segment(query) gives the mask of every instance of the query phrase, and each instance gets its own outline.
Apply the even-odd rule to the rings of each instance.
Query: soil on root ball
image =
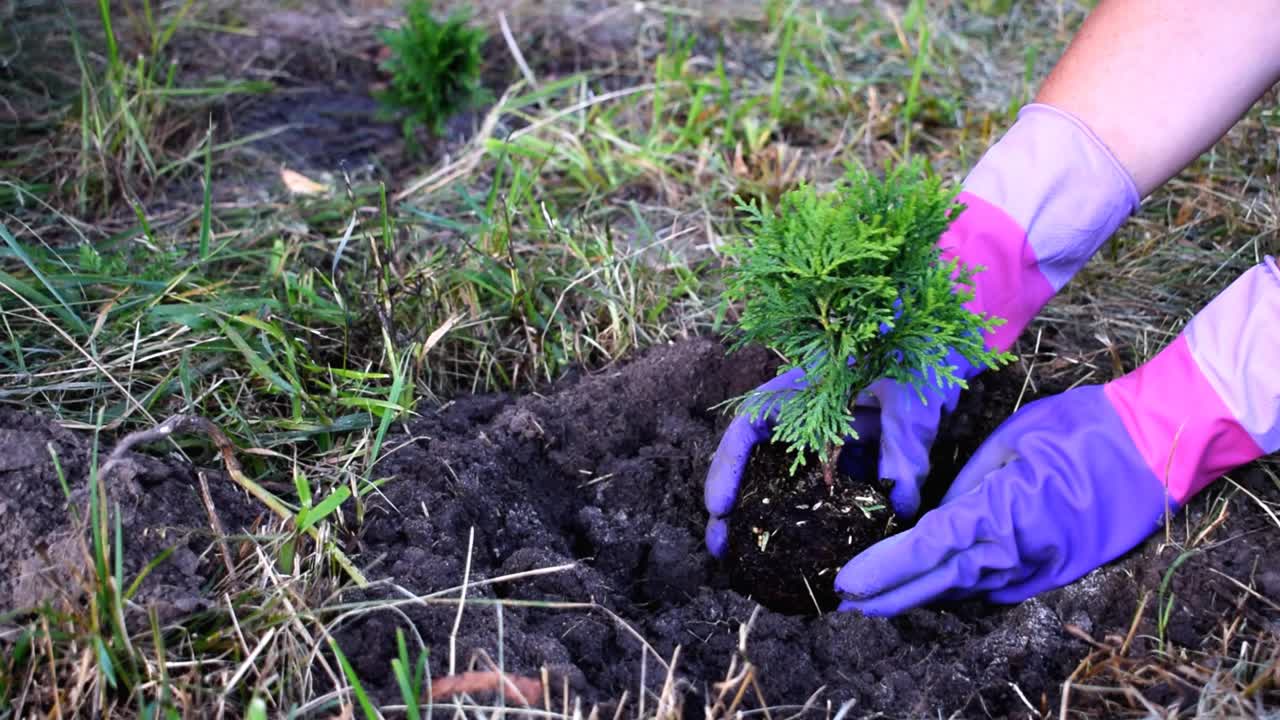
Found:
[[[810,458],[792,474],[792,456],[781,443],[760,443],[754,449],[745,471],[738,504],[730,526],[727,558],[732,588],[778,613],[818,615],[835,610],[840,603],[832,582],[841,567],[856,554],[900,529],[881,484],[837,470],[831,487],[826,483],[820,461]]]
[[[921,507],[913,518],[898,518],[891,509],[886,482],[879,479],[876,446],[845,446],[832,487],[826,486],[819,461],[810,457],[793,475],[790,471],[792,456],[781,443],[758,443],[745,469],[738,500],[729,524],[729,545],[724,562],[733,589],[775,612],[791,615],[822,615],[840,606],[833,579],[842,567],[857,554],[889,536],[908,529],[919,516],[936,507],[965,462],[1003,420],[1008,409],[1016,404],[1023,380],[1013,369],[972,378],[955,409],[942,420],[930,452],[929,476],[921,490]]]

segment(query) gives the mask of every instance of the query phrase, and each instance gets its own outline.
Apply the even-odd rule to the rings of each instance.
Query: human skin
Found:
[[[1036,100],[1072,114],[1095,132],[1132,176],[1141,196],[1145,196],[1168,181],[1218,141],[1280,78],[1280,4],[1273,0],[1226,0],[1217,3],[1198,0],[1103,0],[1090,14],[1036,95]]]

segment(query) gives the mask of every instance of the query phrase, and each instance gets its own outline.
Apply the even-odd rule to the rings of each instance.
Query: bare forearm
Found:
[[[1147,195],[1182,170],[1226,133],[1270,87],[1280,81],[1280,4],[1273,0],[1232,0],[1221,2],[1150,0],[1103,0],[1095,9],[1043,85],[1036,100],[1072,113],[1090,127],[1131,174],[1141,195]]]

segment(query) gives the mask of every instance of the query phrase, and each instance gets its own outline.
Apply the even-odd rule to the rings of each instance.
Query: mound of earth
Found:
[[[745,657],[755,666],[761,696],[748,692],[743,706],[799,707],[816,695],[813,711],[826,714],[850,700],[850,716],[1023,716],[1056,710],[1062,683],[1093,648],[1078,636],[1126,635],[1144,594],[1155,594],[1176,555],[1161,533],[1133,553],[1068,587],[1010,607],[975,603],[917,610],[891,620],[848,614],[780,614],[733,590],[730,576],[703,550],[702,482],[727,416],[713,408],[770,378],[776,364],[762,351],[729,356],[722,345],[707,338],[658,347],[608,371],[572,376],[539,394],[468,396],[423,414],[389,437],[376,475],[389,478],[371,504],[358,543],[346,547],[377,584],[344,600],[397,600],[397,605],[350,613],[334,627],[334,635],[373,695],[385,703],[401,702],[390,669],[398,628],[427,645],[432,673],[481,667],[486,656],[511,672],[538,677],[545,667],[558,705],[562,690],[611,716],[625,692],[627,717],[637,713],[640,687],[649,712],[666,682],[674,682],[686,713],[698,714],[723,679],[747,626]],[[28,606],[72,589],[84,532],[72,522],[70,508],[83,508],[91,439],[28,413],[3,411],[0,420],[0,610]],[[196,468],[182,460],[131,455],[109,481],[112,503],[120,508],[130,577],[171,545],[178,549],[147,577],[130,613],[157,606],[167,620],[215,603],[221,564]],[[1252,499],[1236,493],[1215,506],[1199,500],[1177,519],[1179,538],[1211,514],[1219,526],[1178,568],[1159,602],[1171,602],[1164,641],[1194,651],[1221,642],[1221,628],[1243,613],[1267,628],[1268,616],[1225,575],[1280,595],[1280,575],[1257,565],[1276,551],[1279,533]],[[966,399],[936,453],[960,463],[1018,396],[1023,376],[1014,370],[991,376]],[[205,471],[220,521],[229,534],[251,529],[266,513],[217,472]],[[1151,605],[1128,648],[1138,658],[1158,646]],[[1147,692],[1158,703],[1195,701],[1190,688],[1172,682]],[[1254,495],[1271,491],[1263,473],[1250,471],[1234,478]],[[55,449],[72,492],[68,503],[49,455]],[[471,582],[460,618],[456,598],[465,576]]]
[[[566,379],[550,392],[520,397],[493,395],[462,398],[409,424],[378,472],[395,478],[385,486],[385,506],[366,522],[362,557],[378,559],[368,571],[420,596],[459,586],[466,571],[473,582],[572,563],[572,570],[471,588],[454,645],[458,667],[481,654],[503,659],[507,670],[536,676],[543,666],[590,702],[609,703],[627,692],[634,703],[641,680],[656,695],[666,680],[664,665],[680,649],[674,675],[686,682],[688,710],[700,708],[727,670],[742,628],[759,608],[755,601],[731,589],[730,577],[703,550],[702,482],[728,417],[712,408],[771,377],[777,364],[764,352],[727,355],[722,344],[702,338],[654,349],[620,368]],[[1066,628],[1067,623],[1092,635],[1128,631],[1143,591],[1155,588],[1172,558],[1155,537],[1146,547],[1066,588],[1008,608],[976,603],[915,611],[891,620],[848,614],[792,615],[760,610],[749,630],[747,648],[767,704],[800,706],[821,689],[822,705],[854,700],[853,717],[872,712],[914,716],[1027,714],[1025,698],[1040,710],[1055,709],[1060,686],[1091,648]],[[450,650],[457,604],[417,604],[360,616],[337,633],[343,647],[385,698],[396,697],[388,668],[397,628],[412,621],[439,667]],[[1225,553],[1210,549],[1185,564],[1171,586],[1177,599],[1168,632],[1174,641],[1194,646],[1214,629],[1240,594],[1197,565],[1215,566],[1239,574],[1246,562],[1277,542],[1275,532],[1239,538]],[[1023,385],[1023,374],[1012,368],[975,385],[934,451],[938,466],[952,472],[1012,407]],[[1247,506],[1228,520],[1260,528],[1267,521]],[[506,604],[499,615],[493,600],[541,602],[543,606]],[[1194,505],[1179,521],[1196,523],[1203,509]],[[596,603],[600,610],[558,607],[556,603]]]

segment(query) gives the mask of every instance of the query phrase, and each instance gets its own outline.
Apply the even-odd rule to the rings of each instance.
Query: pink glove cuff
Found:
[[[965,190],[956,199],[966,207],[940,240],[941,257],[945,260],[956,259],[966,265],[980,268],[972,279],[974,298],[965,306],[972,312],[991,315],[1003,319],[1003,323],[992,330],[987,339],[988,347],[1002,351],[1010,349],[1021,333],[1053,295],[1055,290],[1037,267],[1037,259],[1022,230],[1005,212],[981,198]]]
[[[1199,312],[1174,342],[1137,370],[1104,386],[1104,391],[1153,475],[1165,485],[1172,499],[1181,505],[1224,473],[1280,448],[1280,375],[1273,371],[1280,362],[1280,272],[1271,256],[1264,263],[1249,270]]]
[[[969,309],[1005,318],[1007,322],[988,340],[991,347],[1006,350],[1043,306],[1064,286],[1136,208],[1140,200],[1133,180],[1103,143],[1080,121],[1049,105],[1033,104],[1024,107],[1010,130],[984,154],[967,177],[958,201],[968,206],[940,240],[943,257],[986,268],[975,278],[976,296]]]

